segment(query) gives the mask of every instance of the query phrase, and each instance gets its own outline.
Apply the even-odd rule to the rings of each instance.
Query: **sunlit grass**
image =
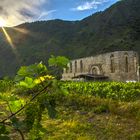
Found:
[[[47,117],[45,112],[42,123],[43,125],[47,130],[44,140],[46,139],[51,140],[65,140],[63,139],[72,140],[86,140],[111,139],[115,140],[120,139],[126,140],[133,136],[134,137],[135,137],[140,134],[139,133],[140,124],[138,120],[139,116],[138,114],[140,105],[137,103],[140,101],[134,102],[122,102],[105,99],[103,99],[91,96],[90,97],[85,95],[85,96],[80,95],[75,96],[73,95],[69,95],[65,98],[64,102],[60,101],[61,106],[57,106],[58,115],[56,119],[51,119]],[[102,108],[102,106],[106,107],[107,108]]]
[[[44,139],[42,140],[96,140],[100,139],[105,140],[110,139],[117,140],[121,139],[126,140],[132,137],[133,138],[135,139],[136,137],[140,138],[140,127],[139,118],[140,106],[139,101],[131,102],[125,102],[115,101],[108,99],[103,99],[91,96],[81,95],[74,95],[70,94],[72,95],[67,95],[62,101],[58,102],[57,108],[57,118],[53,119],[49,118],[47,114],[47,109],[43,116],[42,121],[43,128],[45,128],[45,136],[43,133]]]

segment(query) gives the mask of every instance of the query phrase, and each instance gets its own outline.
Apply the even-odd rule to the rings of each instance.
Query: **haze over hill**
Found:
[[[7,41],[1,29],[0,34],[0,77],[7,75],[14,75],[16,71],[20,65],[26,65],[42,61],[46,63],[51,54],[56,55],[62,55],[67,57],[71,59],[93,55],[101,53],[119,50],[136,50],[140,55],[140,46],[139,48],[140,42],[140,0],[121,0],[107,9],[103,12],[99,12],[88,17],[80,21],[68,21],[58,20],[42,21],[31,23],[27,23],[11,28],[6,28],[6,30],[10,36],[13,42],[13,46],[11,47]],[[12,47],[16,47],[16,50],[13,50]]]

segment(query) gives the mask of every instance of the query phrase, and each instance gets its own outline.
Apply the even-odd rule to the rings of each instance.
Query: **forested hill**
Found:
[[[63,55],[71,59],[93,55],[105,52],[108,52],[118,50],[135,50],[140,53],[140,0],[121,0],[104,11],[103,12],[99,12],[88,17],[80,21],[69,21],[57,20],[43,21],[31,23],[27,23],[11,28],[4,28],[10,36],[13,43],[13,48],[15,47],[17,48],[13,51],[4,36],[2,29],[0,31],[0,77],[7,75],[13,75],[19,67],[21,65],[27,65],[33,63],[42,61],[46,63],[51,54],[56,55]]]

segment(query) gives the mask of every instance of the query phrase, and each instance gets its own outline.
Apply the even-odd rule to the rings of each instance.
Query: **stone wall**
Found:
[[[108,76],[109,80],[117,81],[136,80],[138,79],[138,75],[137,77],[138,71],[137,73],[139,61],[138,59],[138,55],[136,52],[132,51],[115,51],[117,52],[112,52],[89,57],[72,60],[68,65],[68,69],[67,70],[65,69],[63,74],[62,76],[62,80],[72,80],[72,77],[82,74],[88,74],[99,75]]]

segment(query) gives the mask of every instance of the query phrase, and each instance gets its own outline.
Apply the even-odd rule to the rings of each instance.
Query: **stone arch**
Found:
[[[65,68],[65,73],[68,73],[68,67]]]
[[[128,54],[126,52],[124,55],[125,67],[125,72],[128,73],[129,71],[129,63],[128,65],[129,61],[128,58]]]
[[[101,71],[99,67],[97,66],[92,66],[90,70],[90,74],[96,75],[100,75],[101,73]]]
[[[110,67],[111,73],[114,73],[115,71],[115,66],[114,57],[113,53],[110,57]]]
[[[134,67],[136,73],[137,71],[137,56],[135,52],[134,57]]]
[[[69,69],[70,73],[72,73],[72,62],[70,62]]]
[[[74,62],[75,68],[75,73],[77,73],[77,61]]]
[[[80,71],[82,74],[83,70],[83,62],[84,61],[80,60]]]

